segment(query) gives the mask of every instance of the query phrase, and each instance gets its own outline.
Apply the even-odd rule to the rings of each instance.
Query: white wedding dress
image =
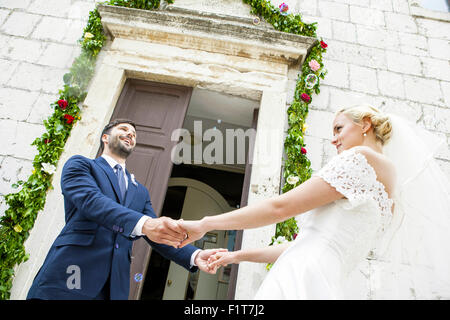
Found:
[[[308,212],[301,215],[300,231],[295,241],[277,260],[267,275],[255,297],[260,300],[269,299],[345,299],[344,291],[345,281],[355,267],[369,255],[376,245],[391,221],[393,200],[389,198],[383,186],[377,179],[375,171],[367,161],[364,155],[351,148],[336,156],[314,176],[320,177],[346,197]]]

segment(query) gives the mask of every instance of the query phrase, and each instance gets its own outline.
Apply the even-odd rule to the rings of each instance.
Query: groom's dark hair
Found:
[[[116,119],[114,120],[113,120],[105,126],[101,134],[100,139],[100,152],[103,152],[104,146],[104,144],[102,140],[102,136],[105,134],[109,134],[111,130],[111,129],[120,124],[122,124],[126,123],[132,125],[136,131],[136,125],[132,120],[126,119]]]

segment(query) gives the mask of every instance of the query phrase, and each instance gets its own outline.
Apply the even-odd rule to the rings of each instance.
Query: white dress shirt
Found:
[[[107,162],[111,167],[116,174],[116,170],[114,167],[118,164],[122,166],[124,174],[125,180],[126,190],[128,187],[128,177],[126,174],[125,168],[125,164],[121,164],[116,161],[116,160],[109,156],[104,154],[102,154],[102,156]],[[144,215],[137,223],[131,234],[131,237],[139,236],[143,236],[142,229],[144,224],[147,219],[151,219],[151,217]],[[191,257],[190,262],[191,267],[196,266],[195,262],[195,258],[199,252],[200,251],[202,250],[199,249],[195,251],[194,251]]]

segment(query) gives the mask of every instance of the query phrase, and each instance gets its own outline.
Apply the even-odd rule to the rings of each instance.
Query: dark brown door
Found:
[[[160,215],[164,201],[169,177],[172,169],[171,152],[177,141],[171,141],[172,132],[177,128],[181,128],[183,123],[192,93],[192,88],[175,85],[128,79],[125,85],[111,119],[124,118],[135,121],[137,134],[137,143],[133,153],[129,157],[126,164],[129,171],[135,175],[137,180],[149,190],[153,208],[157,216]],[[141,273],[144,280],[152,247],[143,239],[138,239],[133,245],[130,279],[130,290],[129,299],[139,299],[142,289],[143,281],[135,281],[135,274]]]

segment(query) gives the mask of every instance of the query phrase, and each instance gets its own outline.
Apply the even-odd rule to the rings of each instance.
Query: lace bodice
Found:
[[[344,151],[335,157],[315,175],[320,177],[332,186],[346,198],[335,201],[336,208],[327,208],[322,214],[326,211],[335,212],[326,218],[328,224],[334,226],[326,230],[335,243],[340,243],[339,247],[344,263],[344,272],[348,273],[363,256],[374,258],[378,255],[377,245],[392,220],[392,210],[393,200],[389,198],[383,184],[377,180],[377,176],[375,170],[368,162],[365,156],[354,148]],[[320,230],[322,223],[320,217],[316,217],[315,224]]]
[[[318,172],[314,175],[319,176],[330,184],[339,192],[344,195],[353,206],[367,200],[368,197],[376,201],[380,210],[381,214],[387,218],[392,216],[392,210],[393,200],[389,198],[387,193],[383,184],[377,180],[377,176],[375,171],[363,154],[353,148],[344,151],[333,159]]]

